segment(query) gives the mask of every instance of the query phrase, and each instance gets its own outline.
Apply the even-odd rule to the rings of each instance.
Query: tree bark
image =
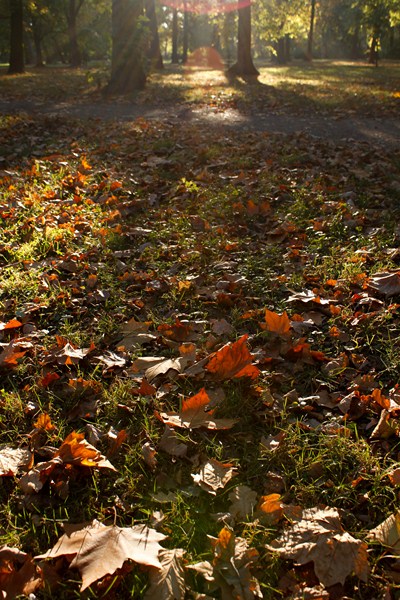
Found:
[[[152,67],[159,70],[164,69],[163,60],[160,48],[160,42],[158,30],[157,18],[156,13],[155,4],[154,0],[146,0],[145,5],[145,9],[146,15],[149,21],[150,35],[150,43],[147,55],[150,61]]]
[[[8,74],[23,73],[25,69],[24,54],[23,29],[23,4],[22,0],[9,0],[10,12],[10,53]]]
[[[112,53],[111,78],[106,91],[115,94],[127,94],[143,88],[146,82],[146,76],[143,65],[142,44],[143,31],[139,28],[139,17],[143,14],[143,6],[141,0],[112,0]]]
[[[230,76],[240,76],[246,78],[258,78],[259,72],[254,65],[251,53],[251,6],[249,5],[238,10],[238,34],[237,57],[237,62],[231,66],[227,73]]]
[[[369,52],[369,63],[378,66],[378,43],[379,39],[377,34],[374,33],[374,34],[371,41]]]
[[[172,28],[172,53],[171,60],[172,64],[176,64],[179,62],[178,49],[178,13],[177,9],[173,9]]]
[[[186,64],[188,58],[189,44],[189,14],[187,10],[186,9],[184,13],[183,30],[183,41],[182,60],[182,64]]]
[[[307,60],[311,62],[313,58],[313,46],[314,32],[315,14],[316,0],[311,0],[311,5],[310,22],[308,35],[307,52],[306,57],[307,55]]]

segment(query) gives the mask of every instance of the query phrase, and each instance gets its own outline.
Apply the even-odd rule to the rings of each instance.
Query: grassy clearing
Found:
[[[310,64],[299,61],[283,67],[262,63],[256,66],[261,70],[258,84],[249,86],[240,80],[228,81],[221,70],[166,65],[165,71],[151,74],[146,89],[129,100],[142,104],[163,104],[208,105],[216,110],[237,109],[245,113],[254,112],[329,114],[337,117],[354,114],[374,117],[396,116],[399,108],[399,90],[400,65],[394,61],[385,61],[377,68],[362,62],[341,62],[317,60]],[[76,70],[60,66],[41,69],[28,69],[26,74],[2,77],[1,98],[15,101],[34,100],[40,102],[74,103],[104,101],[101,91],[108,79],[108,68],[101,66],[89,67]]]
[[[343,528],[359,540],[398,508],[398,488],[388,476],[398,465],[398,426],[399,306],[395,298],[367,286],[375,272],[398,269],[399,219],[398,153],[377,152],[362,143],[346,147],[306,138],[204,131],[199,127],[138,120],[132,124],[70,121],[23,116],[1,119],[0,224],[0,320],[4,325],[17,318],[19,325],[1,329],[0,439],[3,444],[32,448],[36,465],[50,458],[72,430],[81,432],[109,458],[117,471],[84,467],[45,481],[39,493],[23,494],[18,477],[3,477],[1,491],[0,542],[36,555],[47,551],[63,533],[62,524],[93,520],[127,527],[139,523],[154,525],[167,536],[164,547],[184,549],[186,565],[213,558],[209,535],[217,537],[225,522],[260,555],[253,569],[264,598],[286,598],[293,592],[285,578],[289,571],[301,590],[317,583],[312,570],[284,561],[265,547],[289,525],[289,520],[254,511],[234,518],[231,495],[237,486],[249,486],[259,503],[270,494],[279,494],[281,503],[309,508],[319,505],[340,508]],[[218,399],[216,417],[237,419],[232,430],[177,429],[177,441],[188,446],[182,458],[163,449],[164,426],[154,413],[179,411],[183,399],[194,396],[203,386]],[[107,595],[111,579],[80,594],[80,577],[62,561],[57,564],[58,590],[37,590],[37,598],[143,597],[148,584],[148,573],[138,567],[120,573]],[[371,571],[367,583],[352,575],[326,592],[331,597],[369,598],[398,593],[396,560],[379,545],[369,544]],[[260,374],[257,379],[228,377],[219,382],[200,367],[194,376],[186,369],[246,334]],[[151,394],[142,389],[143,371],[135,362],[142,357],[179,358],[184,343],[194,354],[181,375],[172,370],[155,377]],[[192,477],[206,458],[234,465],[237,475],[214,495],[198,487]],[[324,87],[317,86],[314,67],[300,72],[287,68],[282,88],[301,85],[313,90],[324,105]],[[291,330],[276,336],[265,324],[265,310],[290,314]],[[186,597],[208,591],[203,577],[187,569]],[[143,324],[145,337],[127,342],[123,327],[132,319]],[[12,98],[24,80],[22,97],[34,82],[29,73],[18,80],[5,78]],[[340,72],[354,66],[324,66],[324,79],[335,90]],[[371,436],[387,405],[378,395],[391,400],[387,428]],[[118,452],[111,451],[114,438],[122,430],[127,436]],[[382,88],[387,85],[380,68],[367,70]],[[35,425],[40,415],[49,414],[54,430]],[[181,97],[191,99],[204,90],[188,87]],[[360,89],[365,67],[357,67],[355,86]],[[146,443],[156,450],[156,465],[146,453]],[[267,439],[284,434],[273,451]],[[283,70],[268,68],[268,77],[281,77]],[[152,95],[158,85],[151,83],[146,94]],[[393,109],[388,95],[383,111]],[[84,84],[83,72],[72,75]]]

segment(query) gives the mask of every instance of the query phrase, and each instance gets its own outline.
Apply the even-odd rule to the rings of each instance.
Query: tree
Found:
[[[24,27],[23,16],[23,0],[9,0],[10,16],[10,56],[8,73],[11,74],[23,73],[25,69],[24,56],[24,52],[23,31]]]
[[[143,6],[141,0],[112,0],[112,55],[111,76],[110,81],[107,87],[108,92],[116,94],[127,94],[144,87],[146,82],[146,76],[143,65]]]
[[[232,65],[227,72],[229,76],[239,76],[247,78],[258,78],[259,73],[254,65],[251,52],[251,6],[249,5],[239,9],[238,12],[238,34],[237,57],[237,62]]]
[[[316,0],[311,0],[310,24],[309,28],[307,44],[307,59],[312,62],[313,54],[313,44],[314,30],[315,16]]]
[[[155,0],[145,0],[145,10],[147,18],[149,22],[150,34],[150,42],[147,55],[150,61],[152,67],[158,69],[163,69],[163,60],[160,48],[160,41],[159,37],[157,20],[155,4]]]
[[[85,0],[68,0],[68,3],[66,13],[68,30],[69,46],[69,51],[70,63],[72,67],[79,67],[82,61],[81,54],[79,48],[77,33],[77,18],[80,10]]]
[[[171,62],[176,65],[179,61],[178,52],[178,11],[174,7],[172,18],[172,51]]]

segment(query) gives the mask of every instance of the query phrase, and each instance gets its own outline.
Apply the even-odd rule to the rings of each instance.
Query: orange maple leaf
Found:
[[[250,377],[254,379],[258,376],[260,372],[258,368],[251,364],[253,357],[246,344],[248,337],[247,333],[234,343],[227,344],[218,351],[212,354],[210,360],[205,366],[208,371],[214,375],[216,379],[221,380],[246,376]]]
[[[236,423],[236,419],[217,419],[213,417],[214,410],[207,410],[211,400],[203,387],[197,394],[190,398],[183,400],[182,405],[181,413],[156,413],[157,417],[166,424],[172,427],[188,428],[193,429],[203,427],[214,430],[223,429],[230,429]]]
[[[50,416],[46,413],[41,413],[33,426],[38,429],[40,429],[46,431],[51,431],[55,429],[55,426],[52,424]]]
[[[89,467],[106,468],[115,469],[111,463],[93,446],[84,439],[84,435],[76,432],[71,432],[67,437],[54,456],[56,457],[60,457],[63,462],[67,464],[80,465]]]
[[[266,309],[265,314],[265,323],[260,324],[261,328],[280,335],[285,335],[289,333],[291,327],[289,318],[286,311],[280,315],[275,312]]]

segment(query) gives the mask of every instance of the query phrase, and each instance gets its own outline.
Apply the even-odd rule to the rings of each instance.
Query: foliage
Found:
[[[0,475],[2,479],[0,521],[0,585],[5,598],[34,594],[37,598],[106,597],[164,598],[205,597],[239,598],[316,597],[389,597],[398,587],[398,468],[400,398],[398,382],[399,355],[399,149],[353,141],[340,143],[303,134],[283,135],[206,127],[199,121],[136,118],[129,121],[19,113],[1,117],[0,294]],[[233,100],[244,114],[265,101],[263,88],[202,87],[203,71],[196,91],[180,84],[167,95],[175,107],[191,96],[228,114]],[[19,78],[4,78],[4,98],[30,97],[48,104],[55,91],[48,83],[34,90],[30,73]],[[65,106],[76,97],[77,73],[48,70],[47,78],[63,77]],[[292,113],[300,96],[284,90],[286,85],[267,90],[283,111],[285,98],[292,97]],[[136,102],[155,102],[160,88],[154,80]],[[361,94],[358,107],[366,114],[376,105]],[[388,90],[385,115],[393,114],[396,98]],[[358,72],[344,71],[363,88],[366,82]],[[320,102],[320,109],[327,118],[330,105]],[[378,85],[376,69],[365,69]],[[325,96],[313,83],[315,98]]]

